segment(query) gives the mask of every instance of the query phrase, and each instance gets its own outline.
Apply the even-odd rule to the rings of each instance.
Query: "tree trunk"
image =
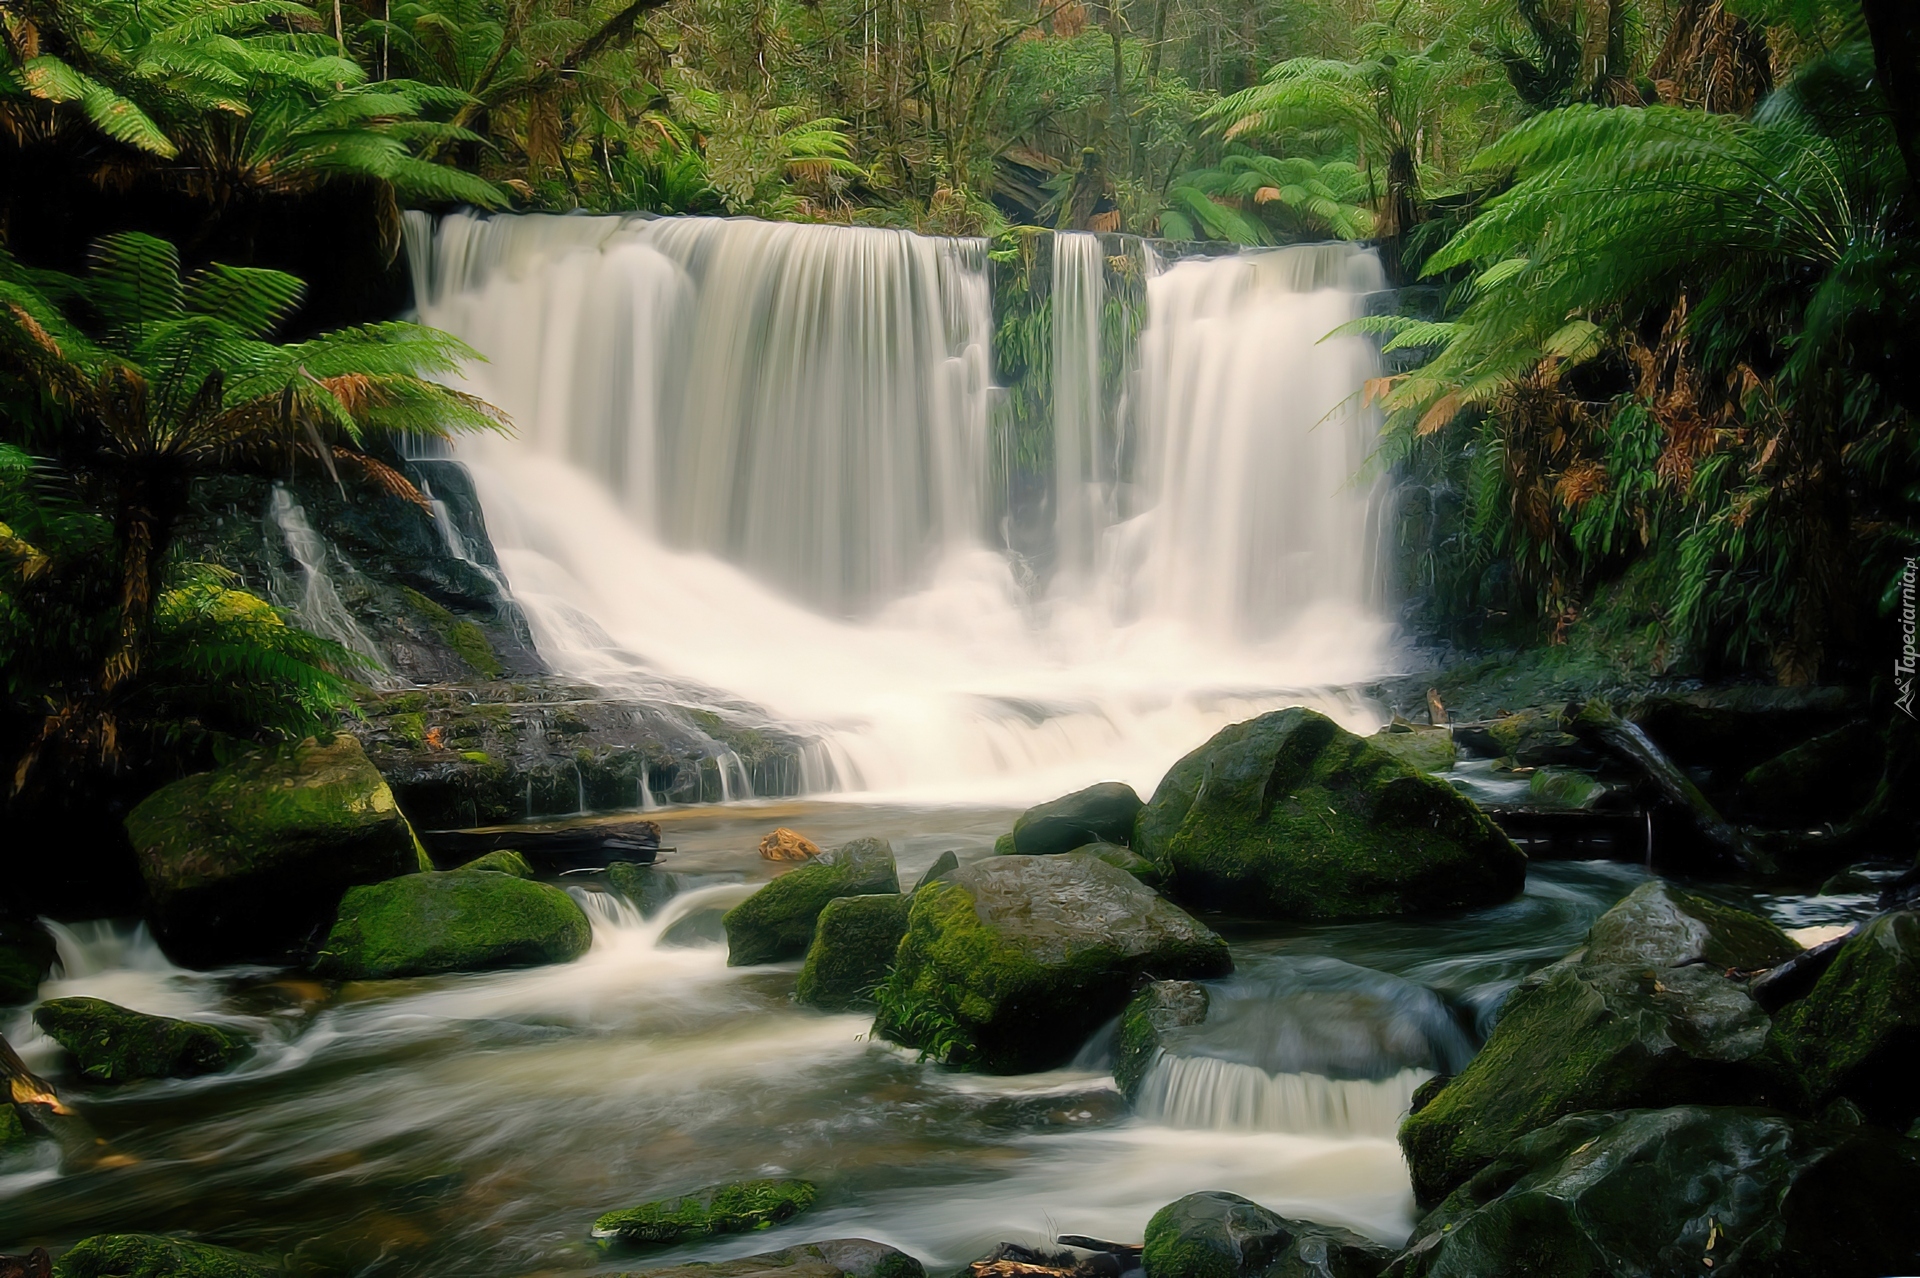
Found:
[[[1874,51],[1878,81],[1889,106],[1896,139],[1908,177],[1910,210],[1914,191],[1920,190],[1920,8],[1910,0],[1862,0],[1862,9]]]

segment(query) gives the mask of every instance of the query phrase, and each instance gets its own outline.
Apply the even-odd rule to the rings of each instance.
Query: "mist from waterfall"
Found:
[[[1322,339],[1381,286],[1377,260],[1358,246],[1327,245],[1173,264],[1147,281],[1147,323],[1119,406],[1101,400],[1101,240],[1060,235],[1055,268],[1055,570],[1036,589],[996,539],[990,289],[985,241],[928,238],[897,231],[703,219],[452,216],[435,225],[412,214],[407,229],[421,319],[463,337],[487,359],[467,369],[466,385],[513,415],[515,436],[461,440],[503,570],[544,657],[560,674],[650,696],[744,698],[823,742],[813,783],[916,800],[1025,802],[1110,777],[1149,791],[1166,767],[1223,725],[1284,704],[1313,703],[1358,729],[1372,726],[1371,710],[1334,689],[1383,670],[1387,630],[1377,608],[1371,490],[1357,482],[1375,428],[1356,397],[1373,361],[1362,339]]]

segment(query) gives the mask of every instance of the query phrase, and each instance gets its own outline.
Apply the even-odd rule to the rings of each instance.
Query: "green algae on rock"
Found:
[[[1309,709],[1291,708],[1228,727],[1174,765],[1137,821],[1133,847],[1160,865],[1177,900],[1254,917],[1329,921],[1473,907],[1508,900],[1524,886],[1526,857],[1469,799]]]
[[[694,1261],[675,1266],[616,1275],[611,1278],[925,1278],[925,1268],[912,1257],[889,1246],[866,1239],[853,1238],[818,1241],[776,1251],[714,1262]]]
[[[837,898],[829,902],[821,912],[796,985],[795,996],[798,1001],[828,1010],[842,1010],[859,1005],[870,1005],[872,993],[891,971],[897,948],[907,929],[910,897],[902,894],[876,894]]]
[[[1205,987],[1193,981],[1162,981],[1147,984],[1127,1005],[1121,1015],[1116,1032],[1113,1080],[1130,1103],[1136,1100],[1139,1089],[1167,1032],[1204,1023],[1209,1009],[1209,996]]]
[[[1458,753],[1451,729],[1443,726],[1420,726],[1398,720],[1365,739],[1368,743],[1393,755],[1417,770],[1426,773],[1444,772],[1452,768],[1457,761]]]
[[[892,975],[879,992],[875,1033],[951,1065],[994,1073],[1018,1073],[1055,1067],[1070,1058],[1092,1032],[1122,1009],[1137,986],[1148,977],[1205,979],[1227,974],[1233,965],[1224,940],[1127,874],[1088,854],[1063,855],[991,857],[969,864],[915,894]]]
[[[64,1253],[53,1265],[53,1278],[283,1278],[285,1271],[278,1262],[245,1252],[161,1235],[143,1234],[119,1234],[88,1237]]]
[[[1146,1278],[1376,1278],[1394,1256],[1394,1251],[1343,1228],[1285,1218],[1239,1195],[1218,1191],[1191,1194],[1160,1209],[1147,1224],[1142,1261]]]
[[[1702,963],[1725,970],[1748,971],[1771,968],[1802,952],[1801,947],[1767,918],[1684,891],[1663,880],[1655,878],[1639,886],[1592,925],[1581,956],[1586,962],[1651,964],[1662,968]]]
[[[340,904],[338,916],[312,966],[317,975],[338,979],[374,979],[533,966],[570,961],[585,953],[591,943],[591,926],[582,908],[562,889],[502,873],[478,870],[458,870],[439,873],[413,874],[351,889]]]
[[[728,965],[744,966],[784,961],[803,957],[813,938],[816,920],[829,901],[844,897],[900,893],[897,869],[891,846],[882,839],[862,838],[823,855],[773,880],[726,914],[724,924],[729,945]]]
[[[171,955],[205,966],[241,960],[280,961],[330,918],[347,888],[414,872],[420,867],[416,841],[389,788],[354,738],[342,733],[323,745],[311,739],[294,747],[252,752],[222,767],[167,784],[138,805],[125,820],[153,906],[154,932]]]
[[[217,1026],[140,1013],[97,998],[73,997],[48,1000],[33,1010],[34,1023],[72,1056],[85,1076],[99,1082],[117,1084],[147,1079],[192,1077],[222,1071],[253,1053],[253,1046],[246,1038]]]
[[[632,1243],[664,1244],[714,1235],[758,1230],[790,1219],[813,1206],[818,1190],[811,1182],[795,1179],[758,1179],[710,1186],[681,1196],[642,1203],[634,1207],[607,1212],[594,1221],[594,1235]]]
[[[1539,1275],[1615,1275],[1747,1274],[1866,1278],[1920,1271],[1920,1146],[1868,1127],[1819,1126],[1767,1111],[1726,1107],[1675,1108],[1571,1115],[1514,1142],[1418,1224],[1407,1249],[1386,1272],[1396,1278],[1535,1278]]]
[[[1135,790],[1122,782],[1103,782],[1029,809],[1017,819],[1010,836],[1011,853],[1022,855],[1050,855],[1068,852],[1096,842],[1125,845],[1131,841],[1134,824],[1143,805]]]
[[[521,879],[536,879],[536,873],[521,853],[508,849],[500,849],[482,855],[457,867],[457,870],[505,873]]]
[[[1777,1013],[1770,1046],[1795,1075],[1809,1106],[1823,1106],[1841,1097],[1855,1103],[1873,1121],[1903,1131],[1920,1116],[1920,913],[1905,911],[1879,915],[1841,946],[1831,965],[1808,994]]]

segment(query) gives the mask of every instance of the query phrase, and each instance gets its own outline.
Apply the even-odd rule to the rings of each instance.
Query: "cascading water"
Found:
[[[341,598],[327,569],[327,543],[312,527],[303,509],[284,486],[274,485],[268,514],[299,570],[297,581],[276,572],[272,586],[275,601],[290,610],[303,628],[337,642],[370,662],[370,681],[379,686],[387,677],[379,648],[361,628]]]
[[[1146,398],[1132,415],[1140,473],[1117,483],[1113,432],[1100,407],[1100,240],[1060,236],[1057,362],[1079,370],[1061,383],[1059,540],[1080,566],[1033,599],[989,539],[989,294],[984,243],[885,231],[704,219],[449,217],[437,227],[410,214],[409,241],[423,320],[462,336],[488,359],[467,369],[467,386],[513,414],[515,436],[461,440],[502,566],[542,654],[560,673],[625,691],[720,689],[821,740],[809,780],[901,798],[1028,801],[1109,776],[1149,789],[1172,761],[1224,725],[1281,705],[1311,702],[1360,729],[1372,726],[1371,711],[1330,689],[1380,672],[1387,630],[1374,609],[1368,490],[1356,484],[1371,428],[1354,403],[1372,356],[1360,339],[1323,340],[1380,282],[1372,254],[1346,245],[1176,265],[1151,279],[1138,376]]]

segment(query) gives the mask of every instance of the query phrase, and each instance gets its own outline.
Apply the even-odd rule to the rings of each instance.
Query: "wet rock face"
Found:
[[[35,918],[0,918],[0,1007],[30,1002],[36,997],[39,985],[49,974],[56,957],[56,948],[52,937]]]
[[[1920,913],[1906,911],[1879,915],[1841,945],[1829,968],[1804,998],[1788,1004],[1776,1017],[1772,1046],[1795,1074],[1808,1104],[1820,1107],[1841,1098],[1855,1102],[1870,1120],[1904,1131],[1920,1114]]]
[[[804,957],[814,937],[816,922],[829,902],[845,897],[900,893],[897,869],[891,847],[884,840],[858,839],[774,880],[727,913],[724,922],[728,941],[730,966],[746,966]]]
[[[1129,1101],[1133,1101],[1156,1053],[1164,1046],[1167,1035],[1180,1028],[1198,1025],[1205,1021],[1210,1006],[1207,988],[1194,981],[1154,981],[1139,992],[1124,1009],[1117,1028],[1113,1073],[1116,1084]]]
[[[811,1182],[794,1179],[763,1179],[714,1185],[683,1195],[605,1213],[595,1220],[594,1234],[632,1244],[666,1244],[704,1237],[763,1229],[794,1217],[812,1206],[818,1192]]]
[[[1418,1224],[1408,1249],[1387,1272],[1397,1278],[1533,1278],[1537,1275],[1817,1275],[1850,1278],[1917,1272],[1920,1260],[1920,1147],[1868,1127],[1827,1127],[1749,1108],[1680,1108],[1574,1115],[1518,1140]]]
[[[56,1278],[283,1278],[285,1271],[279,1263],[257,1255],[161,1235],[123,1234],[94,1236],[80,1242],[61,1256],[52,1270]]]
[[[1584,951],[1585,961],[1605,963],[1643,963],[1668,968],[1701,962],[1724,970],[1751,971],[1771,968],[1799,954],[1802,948],[1770,921],[1752,913],[1721,905],[1655,878],[1642,885],[1598,919],[1589,932]]]
[[[169,953],[190,964],[209,966],[232,961],[281,961],[328,921],[347,888],[413,872],[421,867],[415,839],[389,788],[354,738],[343,733],[324,745],[311,741],[288,749],[254,752],[211,772],[189,776],[161,788],[130,812],[125,823],[150,897],[155,934]]]
[[[1146,1278],[1375,1278],[1392,1259],[1393,1251],[1345,1229],[1285,1218],[1239,1195],[1217,1191],[1192,1194],[1158,1210],[1147,1226],[1143,1260]]]
[[[85,1076],[97,1082],[116,1084],[156,1078],[182,1078],[220,1072],[252,1054],[253,1045],[242,1036],[216,1026],[140,1013],[96,998],[76,997],[49,1000],[34,1009],[34,1022],[72,1056]]]
[[[893,974],[880,992],[876,1033],[954,1065],[994,1073],[1018,1073],[1054,1067],[1067,1061],[1095,1029],[1119,1012],[1143,978],[1206,979],[1232,970],[1224,940],[1122,871],[1082,852],[1062,855],[990,857],[967,865],[913,894],[907,934],[900,944]]]
[[[924,1267],[916,1260],[895,1248],[865,1239],[833,1239],[720,1262],[693,1262],[669,1268],[630,1272],[613,1278],[926,1278]]]
[[[821,912],[794,992],[798,1001],[828,1010],[842,1010],[857,1006],[871,1006],[872,991],[890,974],[898,946],[907,929],[910,898],[899,893],[843,897],[829,902]]]
[[[1458,754],[1451,729],[1443,726],[1420,726],[1397,720],[1366,739],[1369,743],[1395,756],[1417,771],[1433,773],[1449,770],[1456,763]]]
[[[1262,918],[1335,920],[1464,908],[1504,901],[1521,891],[1526,858],[1468,799],[1309,709],[1282,710],[1226,729],[1173,767],[1137,821],[1133,846],[1163,868],[1176,898],[1201,906]]]
[[[1131,787],[1121,782],[1101,783],[1027,810],[1016,822],[1012,834],[1012,852],[1022,855],[1051,855],[1069,852],[1091,843],[1130,844],[1135,822],[1143,804]]]
[[[586,952],[591,942],[591,926],[580,906],[561,888],[483,869],[416,874],[350,890],[340,904],[339,914],[312,966],[317,974],[336,979],[361,980],[522,967],[570,961]]]

